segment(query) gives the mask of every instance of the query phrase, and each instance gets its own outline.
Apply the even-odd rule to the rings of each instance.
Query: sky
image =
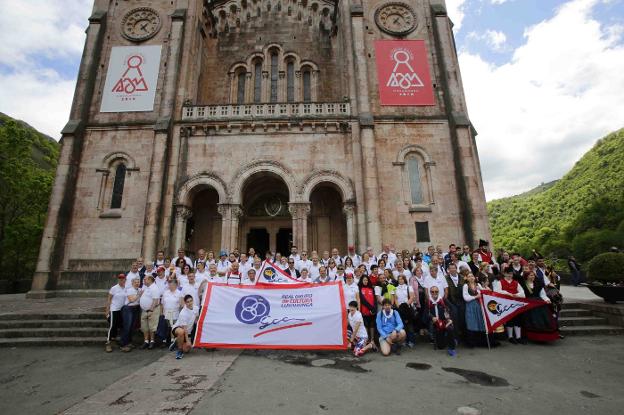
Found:
[[[478,132],[477,142],[487,200],[521,193],[542,183],[560,178],[601,137],[624,126],[624,0],[446,0],[448,13],[453,22],[462,76],[470,118]],[[0,83],[0,111],[26,122],[57,140],[69,116],[92,0],[0,0]]]

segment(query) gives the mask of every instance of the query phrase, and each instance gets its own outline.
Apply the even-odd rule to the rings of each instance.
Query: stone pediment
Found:
[[[205,0],[203,14],[205,31],[213,37],[235,33],[247,32],[259,27],[270,25],[279,25],[280,19],[298,23],[331,34],[335,33],[337,7],[337,1],[313,0]]]

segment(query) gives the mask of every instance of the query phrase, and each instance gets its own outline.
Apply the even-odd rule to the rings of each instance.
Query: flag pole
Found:
[[[484,309],[483,295],[480,291],[479,293],[480,295],[479,299],[480,307],[482,314],[484,323],[485,335],[488,348],[489,351],[491,351],[491,345],[490,345],[488,329],[487,328],[486,317]]]

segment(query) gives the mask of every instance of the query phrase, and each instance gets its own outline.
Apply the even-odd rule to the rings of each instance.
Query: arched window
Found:
[[[238,74],[237,81],[237,104],[244,104],[245,102],[245,90],[246,78],[246,74],[243,70]]]
[[[422,186],[421,181],[421,177],[418,157],[414,154],[409,154],[405,159],[406,166],[409,179],[409,184],[412,204],[421,204],[424,202]]]
[[[260,103],[262,100],[262,64],[259,60],[254,65],[254,103]]]
[[[121,208],[121,206],[123,195],[124,187],[126,172],[126,166],[123,162],[117,165],[115,171],[115,175],[112,192],[111,205],[111,209],[116,209]]]
[[[294,79],[295,75],[294,66],[294,62],[291,61],[287,63],[287,75],[286,73],[287,81],[287,102],[294,102],[295,100],[295,92]]]
[[[270,102],[277,102],[278,98],[278,55],[274,51],[271,55],[271,73],[270,96]]]
[[[312,98],[311,91],[311,72],[309,68],[306,68],[302,74],[303,78],[303,101],[306,102],[311,102]]]

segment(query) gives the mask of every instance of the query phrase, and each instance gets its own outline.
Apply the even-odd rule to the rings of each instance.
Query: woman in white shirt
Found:
[[[197,267],[197,269],[195,273],[195,279],[196,283],[200,286],[208,277],[208,272],[206,269],[206,264],[203,262],[198,262]]]
[[[415,312],[413,305],[415,298],[415,294],[412,286],[408,284],[408,278],[403,274],[399,274],[397,280],[398,285],[395,290],[394,303],[400,315],[403,322],[407,337],[407,346],[411,348],[414,344],[415,336],[414,332]]]
[[[337,268],[336,261],[332,258],[331,257],[328,261],[327,272],[329,279],[333,281],[336,280]]]
[[[352,274],[348,274],[344,283],[343,287],[345,302],[346,306],[352,301],[356,301],[358,304],[358,310],[359,308],[360,301],[359,296],[359,286],[355,283],[354,278]],[[348,306],[347,309],[348,311]]]
[[[168,289],[163,292],[161,301],[162,305],[162,313],[167,321],[169,327],[172,327],[178,317],[180,310],[183,305],[183,295],[178,289],[178,285],[176,280],[172,278],[169,280]]]
[[[126,302],[126,291],[125,287],[126,281],[126,274],[119,274],[117,277],[118,283],[109,290],[105,314],[109,322],[109,328],[107,336],[106,346],[105,348],[106,352],[112,352],[111,339],[115,339],[119,330],[122,329],[122,309]]]
[[[362,256],[361,266],[362,265],[364,265],[366,268],[366,273],[369,274],[371,269],[372,264],[373,265],[376,265],[376,262],[372,260],[371,259],[369,254],[365,252]]]
[[[344,261],[344,270],[346,274],[354,274],[354,267],[353,260],[350,258],[352,257],[347,256]]]

